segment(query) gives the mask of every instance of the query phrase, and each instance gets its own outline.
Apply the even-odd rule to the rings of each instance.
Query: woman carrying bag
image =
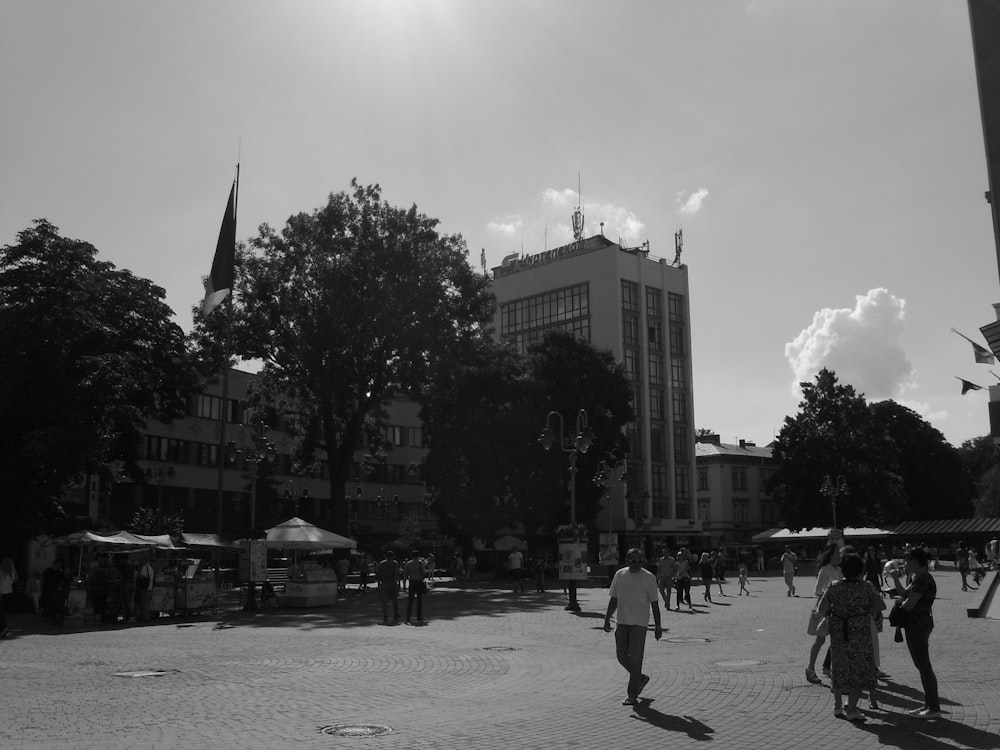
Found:
[[[817,580],[814,594],[818,603],[832,582],[842,579],[839,564],[840,564],[840,551],[836,542],[829,542],[817,560]],[[826,639],[826,633],[822,630],[818,630],[815,634],[815,638],[810,650],[809,663],[805,671],[806,680],[813,684],[821,682],[815,671],[815,664],[819,653]],[[831,653],[828,649],[822,668],[825,675],[830,675]]]

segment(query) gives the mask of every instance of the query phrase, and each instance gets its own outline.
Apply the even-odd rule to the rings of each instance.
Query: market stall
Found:
[[[293,518],[266,531],[266,546],[271,549],[291,550],[295,553],[282,599],[283,606],[306,607],[324,606],[334,603],[337,597],[337,579],[332,568],[323,567],[313,559],[305,558],[302,562],[298,561],[298,552],[339,549],[348,550],[357,548],[355,541],[314,525],[297,517]]]

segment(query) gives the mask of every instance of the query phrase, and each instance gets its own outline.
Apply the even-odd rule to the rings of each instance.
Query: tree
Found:
[[[613,461],[625,455],[625,441],[621,427],[632,418],[630,384],[612,355],[564,333],[551,332],[523,358],[504,345],[485,343],[460,367],[442,366],[422,398],[422,416],[430,439],[424,467],[425,476],[447,528],[467,538],[491,535],[496,529],[521,521],[530,536],[540,527],[550,530],[569,521],[568,495],[569,467],[567,454],[557,448],[546,453],[538,439],[552,410],[562,415],[565,435],[574,432],[578,410],[585,408],[595,443],[587,453],[578,456],[576,483],[576,515],[579,522],[592,525],[601,491],[591,481],[601,458]],[[554,420],[552,426],[557,431],[560,423]]]
[[[977,484],[977,494],[974,504],[974,517],[979,518],[995,518],[1000,517],[1000,467],[994,466],[984,473]]]
[[[902,479],[899,474],[898,450],[885,427],[877,423],[863,396],[856,393],[853,387],[839,384],[833,372],[824,368],[817,375],[814,383],[800,383],[803,395],[798,416],[787,418],[775,442],[772,455],[782,464],[768,481],[767,487],[781,503],[786,526],[792,529],[830,525],[832,517],[831,501],[836,503],[836,520],[839,527],[896,523],[906,516],[907,508]],[[820,490],[825,476],[844,476],[850,492],[827,500]]]
[[[890,400],[870,404],[876,424],[886,429],[898,452],[898,469],[909,510],[907,520],[928,520],[945,517],[952,518],[971,516],[975,489],[973,480],[958,450],[948,443],[943,435],[913,411]]]
[[[422,387],[436,362],[460,360],[462,348],[486,333],[494,310],[486,279],[473,273],[464,240],[458,235],[439,234],[436,221],[412,208],[402,210],[383,201],[379,185],[363,187],[353,180],[350,193],[331,194],[325,207],[290,217],[280,234],[263,224],[248,246],[239,248],[232,328],[234,354],[263,361],[261,393],[272,401],[282,394],[296,411],[295,428],[301,438],[300,461],[310,464],[319,450],[329,460],[333,523],[340,532],[347,533],[347,504],[344,489],[356,448],[364,434],[375,440],[382,405],[393,392],[411,392]],[[227,318],[223,315],[201,316],[196,309],[195,338],[206,360],[217,364]]]
[[[991,436],[986,435],[964,441],[958,449],[959,454],[973,481],[977,484],[985,474],[998,465],[998,458],[1000,454]]]
[[[164,301],[164,289],[98,258],[96,249],[86,242],[65,238],[45,219],[18,234],[18,243],[0,248],[0,420],[5,427],[0,442],[0,467],[6,487],[0,506],[0,527],[29,533],[55,529],[66,515],[58,501],[67,483],[93,473],[110,480],[109,462],[121,460],[137,479],[139,474],[134,461],[142,428],[151,418],[166,421],[182,416],[197,382],[181,328],[171,321],[173,313]]]

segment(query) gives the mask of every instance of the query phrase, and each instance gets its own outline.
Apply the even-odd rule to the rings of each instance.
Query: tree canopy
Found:
[[[350,192],[331,193],[324,207],[291,216],[280,233],[266,225],[238,252],[232,328],[233,354],[263,361],[262,391],[295,399],[303,462],[310,463],[319,448],[327,453],[330,472],[333,521],[340,532],[347,533],[347,511],[343,487],[359,441],[391,393],[416,391],[426,383],[432,368],[440,361],[461,361],[463,351],[488,333],[494,304],[485,277],[473,273],[462,236],[438,233],[438,221],[418,211],[415,205],[405,210],[384,202],[379,185],[363,186],[352,180]],[[196,309],[195,338],[207,359],[218,364],[226,319],[222,313],[203,318]]]
[[[579,409],[585,409],[594,442],[588,453],[578,455],[576,482],[576,516],[578,523],[593,524],[601,491],[592,481],[601,459],[614,461],[625,455],[626,441],[620,429],[633,418],[630,384],[610,352],[599,350],[566,333],[551,332],[523,358],[508,347],[485,342],[476,350],[476,355],[458,366],[442,363],[422,397],[422,414],[429,437],[429,448],[424,467],[427,484],[433,494],[446,529],[467,538],[488,535],[499,528],[521,522],[529,536],[541,528],[551,531],[570,521],[568,455],[561,450],[559,434],[552,450],[546,452],[538,441],[551,411],[562,415],[562,424],[554,417],[549,426],[566,437],[574,436]]]
[[[0,509],[0,526],[30,532],[50,529],[64,515],[58,501],[68,483],[90,473],[109,479],[109,461],[132,461],[146,420],[169,420],[183,415],[196,382],[183,331],[173,321],[162,287],[97,259],[97,250],[87,242],[65,238],[46,219],[19,233],[17,243],[0,248],[0,415],[4,428],[0,443],[0,467],[6,484]]]
[[[839,384],[833,372],[824,368],[818,373],[814,383],[801,383],[803,397],[798,415],[787,417],[773,447],[773,455],[782,465],[769,479],[767,487],[781,503],[786,526],[793,529],[832,525],[834,501],[837,527],[891,524],[903,519],[908,511],[903,481],[899,473],[899,451],[886,426],[878,421],[862,395],[857,394],[852,386]],[[819,491],[827,475],[835,482],[840,475],[846,479],[849,493],[826,497]]]

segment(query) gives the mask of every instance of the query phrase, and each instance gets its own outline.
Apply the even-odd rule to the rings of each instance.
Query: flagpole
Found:
[[[231,348],[231,333],[233,317],[232,299],[234,295],[234,289],[231,289],[225,300],[226,310],[226,316],[224,346],[224,357],[222,379],[222,399],[218,449],[216,533],[222,536],[223,526],[224,474],[226,459],[226,437],[228,421],[229,383]],[[234,186],[233,218],[234,230],[234,238],[238,211],[239,172],[240,166],[238,161],[236,168],[236,174]]]

